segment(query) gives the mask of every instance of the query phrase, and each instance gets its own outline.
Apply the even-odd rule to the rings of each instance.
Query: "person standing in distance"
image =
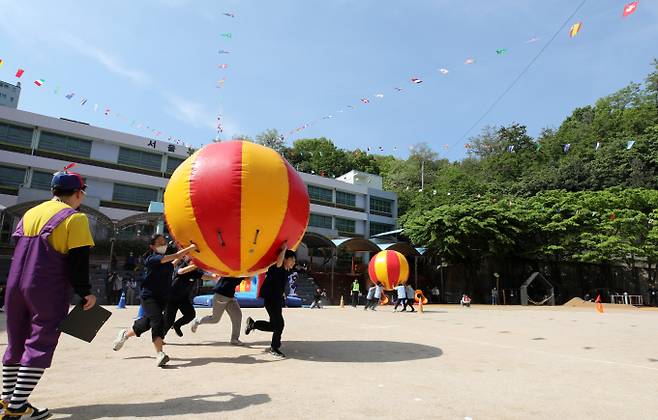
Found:
[[[266,321],[261,320],[255,321],[250,317],[247,318],[245,330],[247,336],[252,330],[269,331],[273,332],[269,353],[278,358],[285,358],[285,356],[280,350],[282,332],[284,328],[284,319],[282,315],[282,309],[285,296],[285,287],[289,275],[296,262],[296,252],[287,248],[287,242],[284,242],[276,262],[267,271],[266,277],[260,290],[260,297],[264,299],[264,305],[270,319]]]
[[[352,286],[351,299],[351,306],[355,308],[356,308],[358,304],[358,300],[360,291],[360,287],[359,283],[357,279],[354,279]]]
[[[13,237],[17,240],[7,281],[6,303],[8,345],[3,358],[3,387],[2,394],[3,418],[43,419],[50,416],[48,409],[38,409],[28,402],[31,393],[38,383],[46,368],[50,367],[60,334],[58,327],[67,315],[71,298],[71,289],[82,298],[83,310],[90,310],[96,303],[96,297],[90,293],[89,272],[89,252],[94,243],[86,215],[77,211],[85,196],[86,183],[79,174],[67,172],[73,163],[60,172],[56,173],[51,182],[52,199],[28,210],[19,223]]]

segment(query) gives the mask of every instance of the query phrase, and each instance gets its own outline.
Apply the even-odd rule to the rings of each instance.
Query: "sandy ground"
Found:
[[[120,328],[129,325],[137,310],[112,310],[114,314],[91,345],[63,335],[53,365],[30,398],[35,405],[49,407],[57,419],[180,418],[229,419],[286,418],[321,419],[385,418],[480,419],[658,419],[658,311],[608,309],[605,314],[597,314],[592,307],[552,308],[427,306],[424,314],[393,313],[390,305],[375,312],[333,307],[321,310],[285,309],[286,326],[282,350],[290,357],[276,362],[265,351],[270,335],[256,331],[242,339],[250,345],[244,349],[227,345],[230,324],[226,318],[218,325],[204,325],[193,335],[186,326],[184,338],[168,335],[166,350],[172,359],[167,369],[157,368],[149,338],[131,339],[119,353],[111,351],[111,343]],[[265,315],[264,309],[248,309],[243,312],[257,319]],[[2,351],[7,341],[4,332],[0,338]]]

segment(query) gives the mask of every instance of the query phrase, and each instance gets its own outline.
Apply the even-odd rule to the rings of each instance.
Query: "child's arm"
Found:
[[[168,263],[172,262],[183,257],[184,256],[188,253],[196,249],[196,245],[193,244],[173,254],[163,256],[160,262],[161,264]]]
[[[285,254],[288,248],[287,245],[287,241],[285,241],[282,245],[282,247],[276,261],[276,267],[279,268],[283,265]]]

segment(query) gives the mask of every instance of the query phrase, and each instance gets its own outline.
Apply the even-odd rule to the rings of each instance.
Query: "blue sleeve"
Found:
[[[151,268],[157,267],[159,264],[160,266],[163,256],[164,255],[158,254],[152,254],[145,258],[144,264],[146,267]]]

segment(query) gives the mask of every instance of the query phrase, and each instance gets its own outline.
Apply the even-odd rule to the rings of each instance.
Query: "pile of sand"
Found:
[[[593,302],[585,301],[579,297],[575,297],[563,304],[563,306],[572,307],[591,307],[595,305]]]

